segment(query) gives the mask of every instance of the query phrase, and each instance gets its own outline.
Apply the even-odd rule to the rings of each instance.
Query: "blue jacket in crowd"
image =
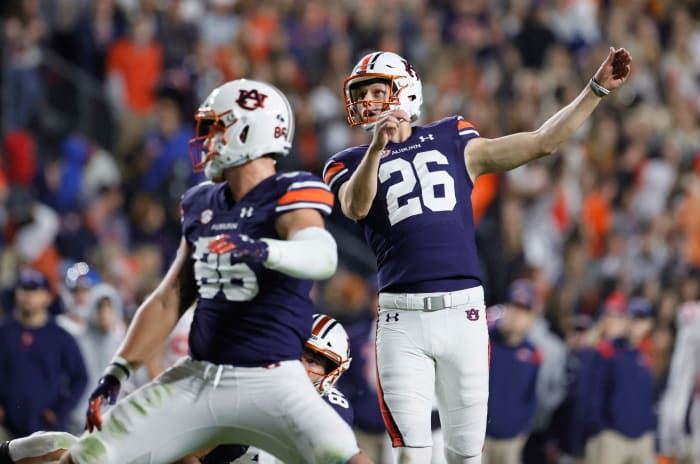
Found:
[[[491,349],[488,410],[487,437],[495,439],[510,439],[529,431],[537,405],[536,388],[537,375],[541,359],[541,355],[534,345],[526,340],[515,346],[508,346],[497,327],[490,331]]]
[[[41,327],[27,329],[9,315],[0,322],[0,406],[5,410],[5,419],[3,424],[14,437],[24,436],[40,430],[65,430],[69,413],[81,398],[87,383],[87,372],[78,346],[73,336],[56,324],[53,318]],[[53,426],[42,421],[42,412],[47,409],[53,410],[59,422]]]
[[[583,374],[588,379],[587,386],[583,399],[586,403],[584,409],[590,437],[604,430],[613,430],[629,438],[636,438],[655,429],[656,421],[654,412],[655,398],[655,386],[649,361],[644,353],[635,348],[629,347],[624,339],[600,341],[595,355]]]

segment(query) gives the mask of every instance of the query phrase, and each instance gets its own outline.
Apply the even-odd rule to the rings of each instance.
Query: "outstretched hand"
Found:
[[[611,91],[621,86],[628,79],[631,69],[631,64],[632,58],[630,53],[626,49],[622,48],[616,50],[614,47],[610,47],[608,56],[596,72],[594,76],[595,80],[604,88]]]

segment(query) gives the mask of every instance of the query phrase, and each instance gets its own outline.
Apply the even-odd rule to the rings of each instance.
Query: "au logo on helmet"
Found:
[[[236,101],[239,106],[245,109],[250,110],[254,110],[260,108],[264,108],[264,103],[268,95],[261,93],[256,89],[251,90],[239,89],[239,96]]]
[[[407,60],[403,59],[402,58],[403,65],[404,63],[406,73],[412,77],[417,78],[417,75],[415,69]]]

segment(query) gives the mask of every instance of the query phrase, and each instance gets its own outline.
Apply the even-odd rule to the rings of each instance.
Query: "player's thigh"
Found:
[[[147,384],[120,400],[104,416],[102,430],[83,434],[76,445],[71,448],[70,452],[75,464],[105,464],[150,463],[155,452],[165,452],[163,460],[173,461],[194,450],[206,442],[210,430],[202,426],[211,422],[209,405],[206,399],[207,388],[203,379],[193,374],[186,364],[179,363],[152,382]]]
[[[227,419],[225,412],[217,413],[217,422],[226,423],[236,419],[239,429],[245,429],[242,443],[250,444],[273,454],[288,464],[301,463],[329,463],[344,462],[359,451],[354,435],[350,427],[316,392],[300,362],[288,360],[271,369],[260,368],[248,370],[239,376],[241,407],[239,417]],[[226,394],[217,390],[218,401],[226,401]]]
[[[475,308],[478,312],[478,318],[467,316],[466,310],[471,308],[453,308],[445,311],[446,321],[443,325],[442,339],[445,343],[437,356],[436,369],[436,390],[445,444],[447,448],[463,456],[475,456],[481,452],[486,429],[489,377],[489,345],[488,332],[483,307]]]
[[[422,311],[397,311],[391,310],[380,310],[378,322],[376,345],[379,391],[379,397],[386,425],[395,446],[426,447],[432,444],[430,417],[435,383],[435,364],[429,353],[430,340],[426,339],[422,321]]]

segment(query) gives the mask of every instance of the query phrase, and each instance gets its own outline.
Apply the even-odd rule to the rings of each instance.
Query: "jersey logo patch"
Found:
[[[206,209],[201,212],[200,217],[200,222],[203,224],[207,224],[212,221],[213,217],[213,211],[210,209]]]
[[[248,218],[252,217],[254,209],[253,207],[242,207],[241,210],[240,214],[240,218]]]
[[[474,308],[470,308],[465,311],[468,320],[473,321],[477,321],[479,318],[479,310]]]
[[[420,141],[423,143],[429,140],[431,141],[434,140],[434,137],[432,133],[430,133],[426,136],[419,136]]]
[[[254,110],[260,108],[264,108],[264,102],[268,95],[260,93],[257,89],[249,90],[241,89],[239,92],[239,96],[236,101],[240,107],[249,110]]]

